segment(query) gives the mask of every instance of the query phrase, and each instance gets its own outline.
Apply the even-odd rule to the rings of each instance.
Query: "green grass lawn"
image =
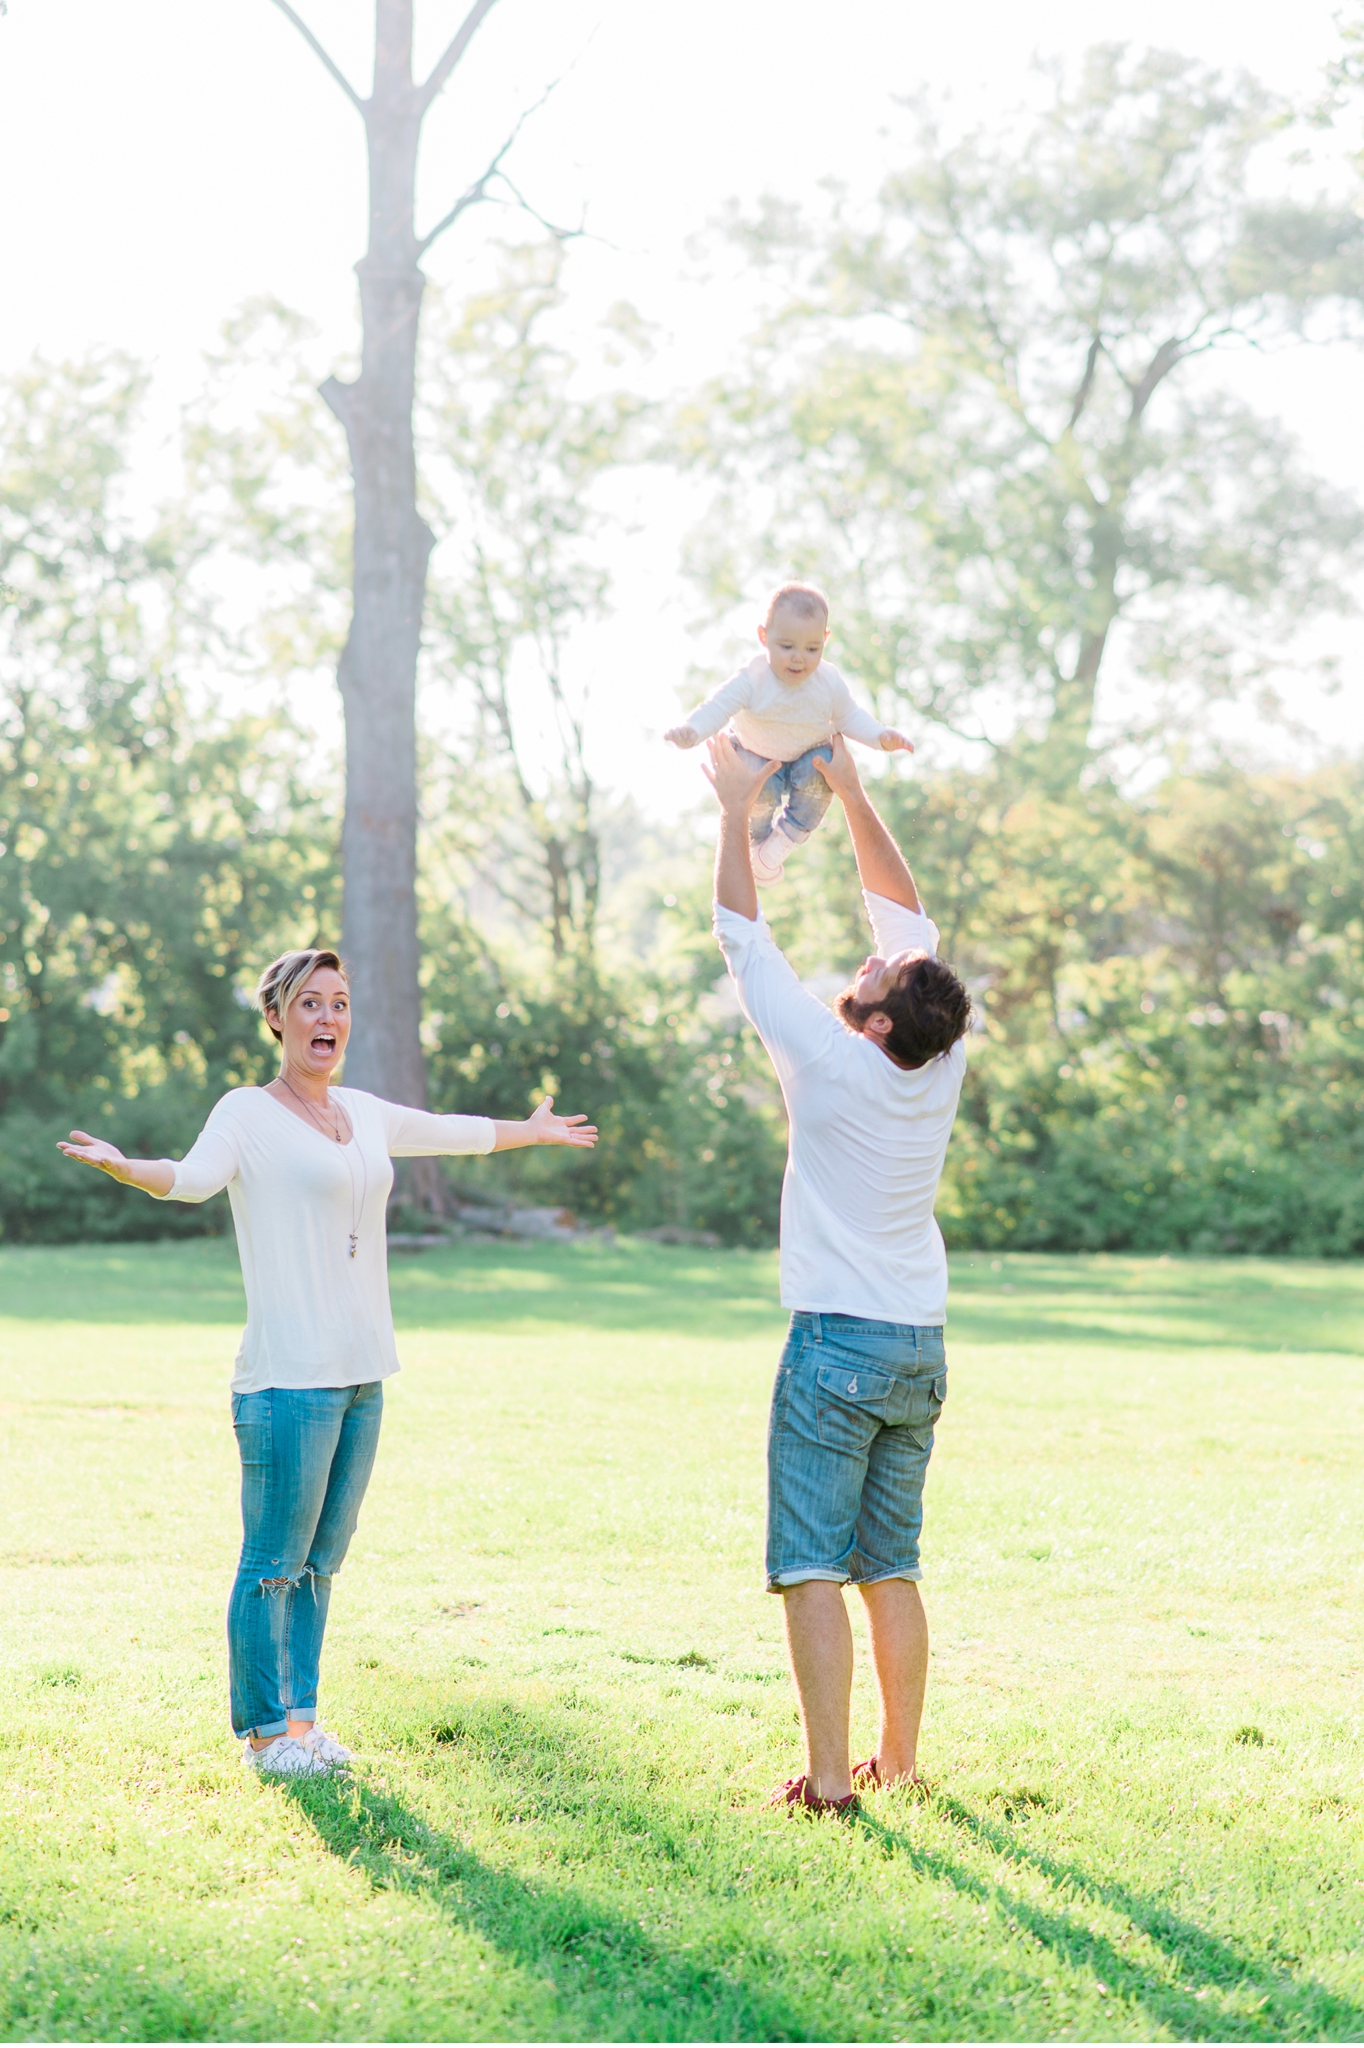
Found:
[[[763,1446],[767,1392],[782,1330],[772,1258],[637,1245],[459,1249],[394,1262],[404,1373],[392,1386],[376,1478],[331,1614],[323,1714],[358,1751],[354,1782],[272,1787],[244,1774],[226,1728],[222,1615],[237,1545],[235,1458],[225,1392],[242,1307],[230,1245],[200,1244],[0,1252],[0,2008],[5,2039],[1357,2039],[1364,2035],[1364,1366],[1364,1272],[1304,1263],[961,1257],[955,1263],[949,1397],[930,1479],[924,1561],[935,1644],[924,1755],[933,1798],[882,1793],[850,1827],[757,1810],[800,1757],[777,1603],[761,1590]],[[872,1696],[860,1674],[854,1714],[860,1750],[873,1734]]]

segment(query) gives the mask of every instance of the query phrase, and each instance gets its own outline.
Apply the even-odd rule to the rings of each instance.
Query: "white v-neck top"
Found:
[[[351,1120],[353,1139],[341,1147],[260,1088],[232,1090],[217,1102],[195,1144],[179,1164],[166,1199],[200,1203],[226,1188],[231,1205],[249,1311],[231,1384],[233,1392],[351,1386],[385,1378],[399,1370],[389,1296],[385,1221],[394,1157],[488,1153],[497,1137],[490,1118],[434,1114],[391,1103],[354,1088],[331,1090]]]

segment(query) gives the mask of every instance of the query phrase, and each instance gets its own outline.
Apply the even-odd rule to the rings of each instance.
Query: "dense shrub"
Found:
[[[1029,785],[1016,770],[885,788],[885,807],[910,854],[948,953],[972,982],[985,1028],[971,1041],[970,1071],[938,1207],[950,1243],[1042,1249],[1246,1251],[1348,1256],[1364,1251],[1364,809],[1351,767],[1302,776],[1213,775],[1174,777],[1141,803],[1104,788],[1061,796]],[[844,843],[822,836],[808,915],[787,909],[792,944],[814,929],[806,961],[855,957],[861,933],[829,925],[856,896]]]
[[[585,1215],[631,1229],[667,1223],[716,1232],[727,1242],[767,1243],[775,1237],[785,1142],[779,1100],[761,1049],[727,1017],[710,1014],[688,983],[641,970],[612,985],[582,966],[516,977],[487,956],[480,959],[448,934],[429,987],[430,1099],[442,1108],[521,1118],[544,1093],[565,1113],[586,1112],[602,1131],[598,1149],[588,1154],[536,1151],[508,1155],[491,1168],[460,1160],[451,1171],[462,1184],[511,1190],[528,1202],[562,1202]]]

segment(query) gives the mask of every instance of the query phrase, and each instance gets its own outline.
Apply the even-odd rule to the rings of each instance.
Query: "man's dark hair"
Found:
[[[897,984],[878,1002],[857,1002],[851,987],[836,998],[835,1009],[843,1023],[861,1033],[869,1016],[879,1012],[891,1018],[893,1030],[878,1041],[894,1059],[913,1069],[948,1051],[968,1030],[971,1020],[971,1000],[965,987],[947,964],[928,954],[906,964]]]

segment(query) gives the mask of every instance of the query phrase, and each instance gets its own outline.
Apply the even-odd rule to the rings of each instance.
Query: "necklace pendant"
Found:
[[[351,1233],[349,1239],[349,1256],[352,1260],[356,1257],[357,1245],[357,1234]]]

